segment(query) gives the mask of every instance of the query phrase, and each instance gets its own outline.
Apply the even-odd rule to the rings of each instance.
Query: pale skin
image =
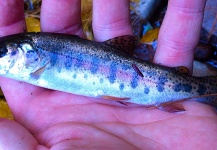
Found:
[[[5,149],[9,150],[18,149],[26,150],[33,149],[41,150],[52,149],[71,149],[82,148],[101,149],[106,148],[121,149],[215,149],[217,146],[217,116],[213,107],[196,102],[190,101],[183,102],[183,105],[186,111],[178,114],[165,112],[157,109],[146,109],[142,107],[129,107],[118,105],[108,105],[101,103],[96,99],[55,91],[45,89],[24,83],[0,77],[0,84],[13,114],[15,119],[14,121],[4,119],[0,119],[0,149]],[[167,13],[160,31],[158,48],[154,59],[155,63],[159,63],[168,66],[185,66],[192,70],[193,50],[198,41],[205,0],[170,0]],[[103,41],[121,35],[132,34],[132,30],[129,21],[128,0],[109,0],[93,0],[93,28],[96,41]],[[80,9],[80,0],[43,0],[41,14],[41,25],[42,31],[57,32],[75,34],[84,37],[81,26]],[[23,32],[25,28],[23,12],[23,0],[9,0],[11,1],[0,0],[0,36]]]

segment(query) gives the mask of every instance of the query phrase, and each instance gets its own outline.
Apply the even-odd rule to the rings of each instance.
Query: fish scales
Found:
[[[105,43],[86,40],[74,35],[68,35],[53,33],[24,33],[0,38],[0,75],[3,76],[26,82],[39,86],[47,88],[85,96],[114,98],[114,99],[137,104],[148,105],[153,105],[155,106],[163,103],[196,97],[202,97],[197,100],[217,107],[216,102],[214,98],[206,97],[206,95],[215,94],[217,93],[217,82],[216,77],[195,77],[183,74],[182,74],[174,68],[166,67],[141,60],[130,56],[125,52],[117,49]]]

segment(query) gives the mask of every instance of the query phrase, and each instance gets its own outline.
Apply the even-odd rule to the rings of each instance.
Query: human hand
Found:
[[[16,121],[10,121],[3,119],[0,120],[0,148],[3,149],[58,149],[95,148],[132,149],[212,149],[217,147],[216,143],[217,121],[216,112],[209,106],[195,102],[187,101],[183,103],[184,107],[186,111],[179,114],[170,113],[155,109],[146,109],[142,107],[131,107],[111,105],[106,105],[93,98],[89,98],[41,88],[35,86],[5,78],[1,78],[0,84]],[[157,52],[155,56],[155,62],[165,65],[172,65],[176,66],[184,65],[190,68],[192,67],[193,49],[199,37],[200,26],[194,27],[201,23],[202,13],[201,11],[204,5],[204,0],[200,0],[201,4],[196,0],[191,1],[186,0],[180,1],[174,0],[170,0],[170,6],[159,36],[159,44]],[[127,0],[109,0],[93,0],[93,28],[96,41],[103,41],[119,35],[133,34],[129,23],[129,13]],[[41,15],[41,31],[58,32],[83,35],[80,18],[80,0],[67,0],[63,1],[55,0],[43,0]],[[0,21],[0,36],[22,32],[25,28],[23,13],[23,3],[19,0],[10,1],[0,0],[0,14],[2,14]],[[178,27],[176,23],[180,24]]]

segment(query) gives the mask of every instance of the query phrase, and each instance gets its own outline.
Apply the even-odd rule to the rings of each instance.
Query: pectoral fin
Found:
[[[130,100],[130,98],[124,97],[117,97],[105,95],[104,95],[102,96],[101,97],[101,98],[109,100],[118,101],[123,101]]]
[[[48,63],[41,67],[35,71],[31,73],[30,74],[31,77],[37,80],[38,79],[40,78],[41,74],[45,71],[46,67],[49,62]]]
[[[128,103],[124,101],[130,100],[130,98],[124,97],[117,97],[105,95],[101,96],[100,97],[104,99],[109,100],[115,101],[123,105],[128,106],[127,104]]]

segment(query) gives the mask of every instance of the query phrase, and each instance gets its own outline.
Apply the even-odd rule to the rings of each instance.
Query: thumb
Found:
[[[14,121],[10,120],[2,119],[0,119],[0,149],[8,150],[17,149],[27,150],[32,149],[36,149],[38,145],[38,143],[31,133],[22,126]]]

